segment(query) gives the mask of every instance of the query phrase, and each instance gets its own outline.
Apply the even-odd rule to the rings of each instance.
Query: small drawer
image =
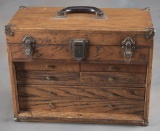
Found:
[[[59,72],[79,72],[79,64],[73,63],[54,63],[38,62],[15,62],[15,66],[16,70],[38,70],[36,71],[41,70],[49,70]]]
[[[73,82],[78,82],[79,80],[79,73],[70,72],[70,73],[59,72],[57,73],[58,72],[44,71],[17,71],[17,82],[21,84],[44,84],[59,83],[64,82],[68,83]]]
[[[142,73],[146,72],[147,68],[146,65],[127,65],[111,64],[97,64],[83,63],[85,64],[81,64],[81,71],[84,72],[134,72],[132,73],[139,72],[144,72]]]
[[[81,72],[80,75],[81,82],[85,82],[88,83],[86,82],[99,83],[109,83],[107,84],[112,85],[112,83],[117,84],[117,85],[120,84],[144,84],[146,81],[145,73],[132,73],[116,72]]]

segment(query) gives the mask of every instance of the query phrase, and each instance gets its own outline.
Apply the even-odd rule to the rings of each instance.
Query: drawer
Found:
[[[53,63],[49,62],[51,63],[43,62],[16,62],[15,65],[16,70],[38,70],[36,71],[41,70],[47,70],[59,72],[79,72],[79,64],[73,63],[57,63],[53,62],[55,63],[51,62]]]
[[[23,84],[45,84],[54,83],[58,82],[56,83],[65,82],[67,83],[72,82],[78,82],[79,80],[79,73],[70,72],[68,73],[60,72],[56,73],[58,72],[44,71],[17,71],[17,82]]]
[[[65,86],[33,85],[19,85],[18,88],[19,99],[20,109],[23,110],[49,110],[53,112],[81,112],[98,113],[129,114],[143,114],[144,106],[144,95],[145,89],[143,88],[138,89],[133,87],[132,89],[119,87],[118,89],[114,89],[110,87],[97,87],[73,86]]]
[[[147,66],[145,65],[137,65],[131,64],[133,65],[126,64],[128,65],[113,64],[96,64],[92,63],[94,64],[87,63],[89,64],[83,63],[85,64],[81,64],[81,71],[84,72],[134,72],[132,73],[137,72],[144,72],[142,73],[146,72],[147,68]]]
[[[62,61],[75,61],[72,56],[69,48],[69,44],[67,45],[50,45],[36,44],[34,53],[32,57],[29,57],[25,55],[24,50],[21,44],[11,44],[10,47],[12,48],[10,48],[12,55],[13,60],[15,61],[30,60],[30,59],[35,60],[40,60],[42,59]],[[106,63],[106,59],[109,62],[113,62],[115,61],[119,63],[121,62],[126,63],[124,59],[123,51],[121,47],[122,46],[89,46],[88,49],[88,53],[86,59],[82,60],[85,61],[105,61]],[[131,62],[136,62],[136,64],[139,60],[141,63],[146,62],[144,63],[148,62],[149,58],[149,48],[145,47],[136,47],[134,54],[132,58]]]
[[[80,74],[81,82],[90,82],[95,83],[93,82],[98,83],[108,83],[110,86],[112,83],[117,84],[142,84],[146,82],[146,77],[145,73],[132,73],[116,72],[81,72]]]

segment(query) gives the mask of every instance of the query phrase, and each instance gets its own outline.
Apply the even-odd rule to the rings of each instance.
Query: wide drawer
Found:
[[[145,73],[132,73],[116,72],[81,72],[80,74],[81,82],[85,82],[100,83],[106,83],[111,84],[113,83],[118,85],[119,84],[140,84],[140,83],[142,84],[146,82],[146,77]]]
[[[75,61],[72,56],[71,53],[69,46],[70,45],[48,45],[38,44],[35,46],[35,50],[33,56],[26,56],[24,52],[24,46],[23,48],[22,44],[11,44],[10,47],[11,54],[14,61],[26,61],[31,59],[34,60],[42,60],[40,59],[47,60],[66,61]],[[96,61],[115,62],[115,61],[118,62],[126,63],[126,61],[124,59],[124,53],[122,48],[120,47],[122,46],[89,46],[88,49],[88,53],[86,57],[83,61]],[[131,62],[140,63],[147,63],[149,59],[149,48],[147,47],[136,47],[136,49],[132,58]]]
[[[49,110],[53,112],[83,112],[96,113],[127,114],[134,114],[138,115],[143,114],[144,106],[144,101],[145,89],[143,88],[138,88],[138,89],[133,87],[132,89],[128,88],[124,88],[118,87],[120,88],[116,89],[109,87],[97,87],[73,86],[65,86],[33,85],[19,85],[18,88],[19,101],[20,109],[23,110]]]
[[[15,62],[15,66],[16,70],[38,70],[36,71],[40,70],[47,71],[47,70],[59,72],[79,72],[79,64],[75,63],[64,63],[48,62]]]

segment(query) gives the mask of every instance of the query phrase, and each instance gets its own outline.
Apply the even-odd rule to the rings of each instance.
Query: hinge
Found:
[[[14,25],[8,25],[4,26],[4,28],[6,35],[13,36],[14,36],[14,33],[11,29],[11,27]]]
[[[128,62],[130,61],[133,55],[133,52],[135,48],[135,42],[129,37],[127,37],[122,43],[122,47],[124,55],[124,60]]]
[[[153,28],[146,27],[145,29],[148,31],[144,34],[144,38],[146,39],[149,39],[153,37],[155,34],[156,30]]]

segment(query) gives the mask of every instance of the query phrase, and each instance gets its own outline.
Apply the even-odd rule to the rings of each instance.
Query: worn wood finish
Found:
[[[19,109],[18,94],[17,86],[16,73],[15,67],[13,61],[12,63],[12,58],[10,50],[10,46],[7,46],[8,56],[9,67],[10,75],[10,80],[12,92],[12,98],[13,104],[14,114],[15,118],[19,113],[20,109]]]
[[[58,83],[65,82],[78,82],[79,80],[79,73],[73,72],[75,73],[71,72],[66,73],[62,72],[56,73],[58,72],[44,71],[46,72],[38,71],[17,71],[17,82],[20,83],[27,83],[34,84],[32,83],[36,84],[41,83],[41,84],[45,83],[48,84],[46,83],[50,84],[56,82],[60,82]]]
[[[117,114],[115,113],[124,114],[143,114],[144,94],[144,89],[121,89],[103,88],[95,87],[97,88],[81,87],[56,87],[50,86],[44,85],[46,86],[42,86],[38,85],[40,86],[33,86],[19,87],[19,101],[21,110],[38,110],[36,109],[45,110],[50,110],[60,112],[76,112],[74,111],[81,112],[87,112],[91,113],[95,112],[103,113],[107,113]]]
[[[145,97],[145,103],[146,103],[144,107],[144,117],[146,125],[148,125],[149,111],[150,97],[150,91],[151,85],[152,71],[152,66],[153,52],[153,48],[154,47],[150,48],[150,59],[149,57],[150,61],[150,62],[148,66],[147,73],[146,82],[147,80],[146,85],[146,90],[145,94],[146,92]]]
[[[16,70],[33,70],[37,71],[35,70],[39,71],[37,70],[45,71],[49,71],[64,72],[79,72],[80,68],[79,70],[79,64],[77,63],[67,63],[63,64],[65,63],[50,62],[45,62],[47,63],[43,62],[24,62],[26,63],[20,62],[16,62],[15,65]]]
[[[132,73],[139,72],[146,72],[147,68],[146,69],[146,65],[130,65],[126,64],[128,65],[113,64],[92,64],[94,63],[90,64],[82,63],[81,66],[81,71],[84,72],[109,72],[107,71],[112,72],[134,72]]]
[[[129,36],[130,37],[135,41],[138,46],[152,46],[152,39],[147,40],[143,38],[144,34],[145,33],[138,34],[138,35],[136,34],[140,32],[136,32],[135,35],[133,32],[127,33],[129,32],[118,32],[120,33],[108,32],[104,31],[98,32],[96,29],[94,32],[85,30],[82,32],[78,30],[69,31],[62,30],[64,31],[47,29],[41,30],[37,30],[25,29],[24,31],[22,30],[17,30],[15,36],[13,37],[7,37],[7,41],[12,44],[21,43],[22,40],[26,34],[30,34],[36,41],[37,44],[59,44],[63,44],[68,45],[70,40],[76,38],[86,38],[90,43],[88,44],[93,45],[116,45],[120,46],[122,41]]]
[[[104,31],[102,30],[109,31],[122,31],[120,32],[127,31],[145,31],[145,26],[147,27],[151,27],[153,26],[151,21],[150,20],[150,13],[141,9],[116,9],[112,8],[108,9],[102,9],[108,18],[109,19],[101,19],[103,20],[95,19],[95,14],[80,14],[82,13],[76,14],[69,14],[67,18],[65,19],[61,19],[55,18],[57,11],[58,11],[63,8],[52,8],[38,7],[33,9],[33,7],[29,7],[25,9],[20,9],[17,13],[8,24],[10,24],[16,25],[12,28],[20,30],[27,29],[44,29],[65,30],[82,30],[80,31],[87,30],[95,30]],[[21,23],[22,24],[17,24],[17,23]]]
[[[11,44],[11,51],[13,59],[27,59],[46,59],[51,60],[49,59],[59,60],[63,60],[74,61],[70,52],[69,45],[36,45],[35,49],[35,53],[32,58],[25,55],[24,50],[22,46],[22,44]],[[119,61],[123,62],[124,60],[123,51],[121,47],[117,46],[89,46],[88,57],[87,55],[86,61]],[[143,47],[137,47],[136,51],[135,49],[134,55],[132,59],[133,62],[141,61],[145,62],[148,61],[149,53],[149,48]]]
[[[87,123],[91,123],[108,124],[122,124],[127,123],[125,124],[140,125],[144,125],[144,121],[142,116],[135,115],[131,114],[120,114],[96,113],[91,113],[73,112],[52,112],[48,111],[44,110],[46,111],[21,111],[18,116],[18,120],[21,121],[33,121],[52,122],[70,122]],[[47,115],[50,114],[50,116]]]
[[[153,28],[153,26],[149,11],[140,9],[106,9],[102,8],[108,19],[95,19],[95,14],[79,13],[75,13],[67,14],[67,18],[56,18],[55,16],[58,10],[63,8],[29,7],[26,8],[20,8],[16,14],[8,24],[11,25],[10,29],[14,32],[14,36],[8,35],[6,30],[6,38],[8,50],[12,89],[15,121],[31,121],[54,122],[71,122],[92,123],[117,124],[148,125],[149,99],[151,80],[152,57],[153,45],[153,37],[146,39],[144,36],[152,33],[145,27]],[[69,42],[72,39],[81,39],[83,38],[89,40],[87,54],[86,58],[79,62],[74,59],[70,53]],[[124,51],[121,44],[129,36],[135,43],[135,47],[131,61],[124,61]],[[29,35],[36,41],[33,56],[26,56],[22,44],[22,39],[27,35]],[[128,48],[127,54],[131,54]]]
[[[81,82],[97,82],[101,83],[102,82],[110,84],[111,83],[117,83],[117,85],[120,84],[135,83],[133,84],[140,83],[145,83],[146,81],[146,77],[144,76],[147,76],[143,73],[126,73],[118,72],[120,73],[114,72],[81,72],[80,75]]]
[[[134,87],[130,88],[118,87],[120,88],[106,87],[97,87],[79,86],[66,86],[40,85],[19,85],[18,88],[18,93],[21,99],[30,97],[34,100],[49,100],[63,98],[89,98],[87,99],[93,98],[97,99],[96,98],[112,100],[144,100],[144,96],[145,90],[144,88],[136,88]]]

